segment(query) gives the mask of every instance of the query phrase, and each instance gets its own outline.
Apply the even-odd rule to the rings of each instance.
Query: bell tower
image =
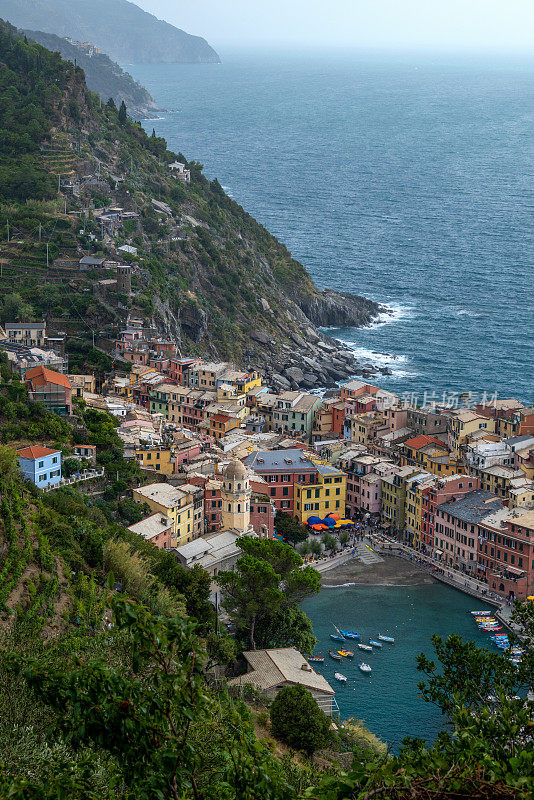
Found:
[[[221,490],[222,508],[222,530],[233,530],[241,535],[253,533],[250,521],[250,502],[251,492],[248,474],[243,464],[237,460],[233,460],[226,468],[223,473],[223,486]]]

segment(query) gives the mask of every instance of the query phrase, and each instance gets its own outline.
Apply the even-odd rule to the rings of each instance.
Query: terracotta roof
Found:
[[[435,444],[439,445],[442,449],[447,449],[442,441],[434,437],[422,434],[407,440],[402,444],[408,447],[415,449],[420,449],[425,446],[431,444]]]
[[[55,454],[60,451],[47,448],[40,446],[30,446],[17,451],[19,457],[29,459],[35,460],[46,456]]]
[[[226,422],[231,421],[232,417],[222,414],[215,414],[210,417],[211,422],[212,421],[221,422]]]
[[[67,376],[48,369],[42,366],[39,366],[25,372],[25,379],[32,382],[33,385],[38,386],[44,385],[48,383],[63,386],[66,388],[71,389],[71,385]]]

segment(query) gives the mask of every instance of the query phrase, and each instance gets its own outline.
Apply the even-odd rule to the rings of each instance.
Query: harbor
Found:
[[[430,742],[434,742],[446,722],[439,710],[422,699],[417,684],[422,678],[416,667],[416,656],[422,652],[432,656],[431,637],[434,633],[443,637],[456,633],[482,647],[496,650],[496,644],[490,637],[498,632],[481,629],[472,610],[487,611],[491,608],[448,586],[436,582],[422,585],[371,585],[325,586],[317,596],[304,601],[302,607],[311,619],[318,642],[314,651],[314,656],[325,659],[312,664],[315,670],[325,676],[335,689],[341,719],[355,718],[360,720],[395,751],[406,736],[419,736]],[[330,637],[339,635],[339,631],[356,632],[360,638],[356,640],[341,636],[339,641]],[[345,656],[335,659],[329,655],[346,649],[354,653],[353,657]],[[370,666],[370,672],[360,670],[361,663]],[[358,644],[365,644],[370,650],[359,650]],[[383,641],[383,637],[392,637],[394,642]],[[371,640],[383,646],[370,645]],[[336,673],[347,680],[335,678]]]

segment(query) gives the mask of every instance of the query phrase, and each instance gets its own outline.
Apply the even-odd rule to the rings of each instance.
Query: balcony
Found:
[[[59,482],[53,485],[47,487],[43,487],[42,491],[47,492],[66,486],[74,485],[78,483],[93,479],[104,477],[104,468],[99,469],[87,469],[80,473],[75,474],[69,478],[64,478]]]

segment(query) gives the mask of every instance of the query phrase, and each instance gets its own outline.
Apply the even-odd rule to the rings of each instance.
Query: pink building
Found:
[[[503,504],[501,500],[489,492],[478,489],[470,492],[460,499],[441,504],[436,508],[434,543],[434,554],[446,564],[474,576],[478,573],[478,544],[479,526],[485,518],[503,508]]]
[[[435,539],[436,510],[438,506],[460,498],[473,491],[480,489],[480,478],[460,474],[441,478],[422,490],[421,529],[421,539],[423,552],[431,554],[436,546]]]

